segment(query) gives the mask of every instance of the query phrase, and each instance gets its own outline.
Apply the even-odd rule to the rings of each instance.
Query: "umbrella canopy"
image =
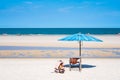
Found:
[[[74,34],[61,39],[58,40],[63,41],[91,41],[102,42],[102,40],[101,40],[89,35],[90,34],[86,34],[76,33],[78,34]]]
[[[84,41],[89,41],[102,42],[102,40],[101,40],[89,35],[90,34],[84,34],[78,33],[76,34],[75,34],[65,37],[61,39],[58,40],[61,41],[78,41],[79,43],[79,50],[80,64],[80,71],[81,69],[81,42]]]

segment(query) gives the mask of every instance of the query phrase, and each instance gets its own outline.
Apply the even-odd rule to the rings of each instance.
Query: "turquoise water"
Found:
[[[0,34],[14,34],[12,35],[17,34],[72,34],[82,32],[80,33],[88,34],[86,33],[95,34],[116,34],[120,33],[120,28],[0,28]]]

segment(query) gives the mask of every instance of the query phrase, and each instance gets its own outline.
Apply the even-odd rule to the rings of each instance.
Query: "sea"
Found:
[[[10,35],[16,35],[17,34],[22,35],[37,34],[73,34],[78,33],[89,34],[87,33],[92,34],[120,34],[120,28],[0,28],[0,35],[6,34],[7,36],[7,34]]]

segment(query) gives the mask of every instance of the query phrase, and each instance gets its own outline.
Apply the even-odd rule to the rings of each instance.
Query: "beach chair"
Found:
[[[79,70],[80,72],[80,61],[77,61],[81,58],[70,58],[69,61],[69,68],[71,72],[72,65],[78,64]]]

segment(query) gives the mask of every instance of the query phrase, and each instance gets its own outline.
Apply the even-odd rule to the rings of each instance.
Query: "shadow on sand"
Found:
[[[82,63],[82,68],[92,68],[97,67],[95,65],[83,64]],[[74,68],[78,68],[79,66],[79,64],[74,64],[70,67]],[[68,67],[69,69],[70,65],[71,64],[65,64],[64,67]]]

